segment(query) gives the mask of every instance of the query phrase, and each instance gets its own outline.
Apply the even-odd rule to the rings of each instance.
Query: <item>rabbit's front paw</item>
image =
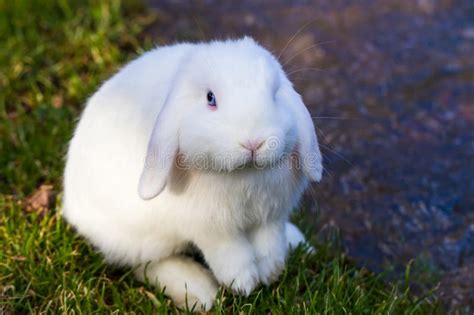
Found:
[[[226,286],[230,287],[234,292],[241,295],[248,296],[255,288],[258,284],[259,280],[258,268],[257,268],[256,264],[252,263],[245,266],[233,274],[229,276],[226,280]]]
[[[262,257],[258,257],[258,267],[260,280],[263,284],[268,285],[276,281],[284,268],[285,264],[285,254],[281,255],[267,255]]]
[[[246,251],[239,251],[241,252],[237,255],[228,252],[224,255],[222,254],[216,259],[212,259],[210,262],[210,266],[218,282],[226,287],[231,289],[234,293],[242,295],[248,296],[259,283],[258,267],[256,263],[255,257]]]
[[[230,289],[237,294],[248,296],[259,283],[259,279],[258,268],[254,260],[243,260],[242,257],[230,256],[222,256],[220,264],[212,266],[211,267],[214,274],[219,283]]]
[[[232,289],[236,294],[249,295],[258,284],[259,280],[258,268],[254,250],[246,238],[242,236],[237,236],[233,238],[220,238],[214,236],[198,240],[197,245],[203,252],[204,257],[218,282],[228,288]],[[220,242],[215,242],[217,238]]]
[[[277,224],[269,224],[260,226],[255,229],[251,235],[251,239],[255,250],[258,268],[260,280],[262,283],[267,285],[277,280],[284,267],[287,254],[287,243],[284,231],[284,225],[276,223]]]

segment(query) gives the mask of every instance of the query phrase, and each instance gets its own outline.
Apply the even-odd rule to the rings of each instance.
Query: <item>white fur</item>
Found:
[[[177,306],[185,309],[187,305],[190,309],[201,310],[209,310],[212,305],[218,289],[218,285],[210,271],[188,257],[176,256],[172,256],[147,264],[142,264],[135,270],[135,274],[138,279],[144,282],[147,280],[154,285],[159,285],[165,288],[166,294],[171,297]]]
[[[100,88],[88,101],[69,147],[64,179],[64,216],[72,224],[100,250],[110,262],[131,266],[141,266],[151,261],[147,275],[151,281],[157,280],[178,304],[182,304],[185,282],[192,301],[210,308],[217,288],[210,273],[179,254],[191,241],[201,250],[217,282],[243,294],[249,294],[260,282],[268,284],[277,278],[284,265],[288,247],[286,222],[292,209],[296,207],[309,180],[319,180],[321,176],[321,158],[311,117],[276,59],[266,50],[249,38],[196,44],[181,44],[154,49],[128,64]],[[251,152],[241,145],[249,140],[263,142],[262,146],[255,154],[253,167],[246,165],[252,162]],[[207,90],[213,90],[217,100],[217,110],[211,112],[206,99]],[[296,155],[301,163],[302,169],[292,160]],[[178,158],[182,162],[178,168],[175,162]]]

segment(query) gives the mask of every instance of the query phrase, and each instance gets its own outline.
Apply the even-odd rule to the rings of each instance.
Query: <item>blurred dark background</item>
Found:
[[[377,272],[389,270],[395,276],[410,262],[412,279],[420,290],[428,290],[440,282],[437,293],[449,307],[474,304],[474,1],[464,0],[307,1],[161,1],[147,0],[148,5],[158,14],[157,22],[147,30],[159,44],[187,40],[197,41],[251,35],[278,56],[313,115],[325,160],[325,178],[307,193],[305,204],[314,223],[316,237],[326,239],[338,235],[348,256],[359,264]]]

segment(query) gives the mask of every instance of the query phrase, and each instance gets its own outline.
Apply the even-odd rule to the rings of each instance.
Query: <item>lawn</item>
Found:
[[[103,80],[113,73],[124,63],[153,45],[146,32],[147,26],[158,18],[139,3],[132,1],[78,1],[0,0],[0,314],[73,312],[86,314],[95,313],[175,313],[179,312],[160,290],[134,280],[129,271],[105,265],[102,258],[61,219],[61,183],[66,147],[84,102]],[[238,297],[227,291],[220,292],[214,309],[214,313],[266,313],[289,314],[293,313],[368,314],[432,313],[438,311],[438,304],[432,296],[419,297],[411,293],[408,283],[410,275],[396,283],[383,281],[383,276],[358,268],[336,247],[329,243],[312,241],[316,248],[316,254],[307,254],[303,248],[298,248],[289,259],[287,267],[279,282],[268,288],[259,288],[248,298]],[[31,195],[43,185],[49,185],[48,196],[41,206],[29,203]],[[296,221],[304,223],[304,215],[300,212]]]

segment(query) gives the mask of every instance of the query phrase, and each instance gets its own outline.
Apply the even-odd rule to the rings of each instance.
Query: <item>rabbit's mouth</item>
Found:
[[[301,159],[299,153],[295,150],[290,151],[292,152],[282,154],[277,156],[267,156],[259,158],[246,160],[246,162],[238,165],[233,170],[257,170],[280,169],[289,169],[297,173],[302,170],[302,164]]]
[[[250,170],[258,170],[269,169],[273,168],[278,167],[284,159],[284,155],[276,157],[274,156],[251,156],[246,159],[241,163],[237,163],[233,169],[234,170],[243,170],[241,169]]]
[[[217,155],[213,156],[208,154],[201,154],[193,156],[187,156],[183,154],[179,154],[179,158],[176,159],[176,168],[189,170],[192,169],[199,171],[230,172],[238,170],[257,170],[268,169],[280,166],[285,159],[285,154],[263,154],[253,155],[247,154],[235,156],[231,154],[225,155]]]

